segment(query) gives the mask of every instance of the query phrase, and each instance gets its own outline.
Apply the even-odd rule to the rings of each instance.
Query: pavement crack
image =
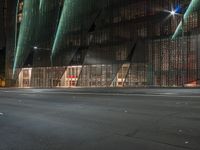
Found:
[[[139,131],[139,129],[136,129],[135,131],[131,133],[125,134],[125,136],[130,137],[135,137],[136,135]]]

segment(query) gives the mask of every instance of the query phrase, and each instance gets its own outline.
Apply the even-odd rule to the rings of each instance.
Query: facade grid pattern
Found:
[[[19,51],[14,50],[15,56],[16,69],[15,78],[19,86],[24,87],[28,86],[37,87],[64,86],[103,87],[147,87],[151,86],[172,87],[176,86],[180,87],[192,84],[198,85],[200,77],[200,57],[199,48],[200,38],[199,34],[200,24],[200,7],[196,6],[190,15],[184,22],[184,36],[180,34],[177,38],[172,40],[172,36],[181,20],[180,16],[171,16],[164,10],[169,10],[178,5],[185,8],[190,4],[189,0],[184,1],[178,0],[103,0],[99,1],[91,0],[52,0],[46,1],[34,0],[24,1],[20,0],[23,8],[17,14],[23,18],[18,19],[18,41]],[[25,70],[28,74],[26,78],[22,75]],[[34,45],[40,47],[36,50],[32,49]],[[20,35],[25,35],[20,43]],[[26,30],[30,35],[24,34]],[[31,7],[32,11],[28,11]],[[23,16],[25,12],[27,16]]]

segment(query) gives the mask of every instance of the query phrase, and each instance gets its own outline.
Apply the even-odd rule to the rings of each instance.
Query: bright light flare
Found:
[[[36,50],[39,48],[36,46],[34,46],[33,49]]]
[[[173,17],[176,13],[173,9],[170,13]]]

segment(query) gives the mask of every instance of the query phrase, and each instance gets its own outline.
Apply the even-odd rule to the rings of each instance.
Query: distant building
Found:
[[[1,21],[0,28],[0,79],[1,81],[4,77],[5,79],[5,52],[6,42],[5,27],[5,8],[4,10],[5,6],[4,8],[5,4],[5,2],[6,1],[2,0],[0,2],[0,23]]]
[[[58,86],[69,87],[79,86],[84,87],[172,87],[195,86],[199,84],[200,74],[200,7],[199,1],[189,0],[85,0],[30,0],[26,1],[20,0],[17,4],[8,3],[12,10],[8,7],[10,15],[9,20],[14,28],[8,27],[10,29],[8,34],[9,44],[7,59],[7,80],[13,80],[16,86],[23,87],[54,87]],[[15,17],[11,17],[15,13]]]
[[[1,77],[5,77],[5,56],[6,52],[5,54],[5,48],[1,49],[0,50],[0,75]]]

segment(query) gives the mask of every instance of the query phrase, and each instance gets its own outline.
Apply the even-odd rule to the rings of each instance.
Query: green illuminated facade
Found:
[[[10,56],[10,68],[7,72],[7,78],[15,82],[18,87],[54,87],[58,86],[67,87],[79,86],[84,87],[150,87],[154,86],[169,87],[198,86],[200,77],[200,2],[196,0],[108,0],[40,0],[19,0],[15,5],[16,8],[15,31],[13,51],[13,56]],[[175,10],[178,6],[178,12],[174,16],[170,14],[170,10]]]

